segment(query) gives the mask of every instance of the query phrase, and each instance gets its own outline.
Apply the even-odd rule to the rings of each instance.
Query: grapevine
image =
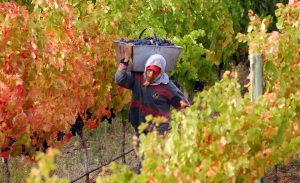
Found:
[[[2,157],[16,156],[22,153],[28,155],[34,155],[37,150],[46,150],[48,146],[59,147],[70,139],[73,134],[80,131],[84,123],[89,128],[96,128],[100,124],[97,120],[106,116],[109,120],[111,115],[110,107],[119,113],[128,101],[129,95],[114,84],[112,77],[117,64],[114,58],[114,54],[111,44],[112,37],[106,36],[101,32],[101,28],[94,29],[94,31],[86,31],[83,26],[97,27],[97,22],[91,21],[88,17],[92,15],[88,13],[79,15],[74,6],[63,1],[58,4],[54,2],[46,2],[37,1],[31,14],[25,7],[13,2],[0,4],[0,46],[1,50],[0,57],[0,115],[1,130],[0,135],[0,144]],[[85,114],[88,110],[93,116]]]

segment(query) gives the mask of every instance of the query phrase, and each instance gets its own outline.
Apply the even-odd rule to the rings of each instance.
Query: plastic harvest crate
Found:
[[[140,72],[144,72],[145,66],[146,63],[149,57],[154,54],[159,54],[163,56],[165,58],[166,62],[166,67],[165,71],[168,72],[172,71],[174,67],[182,49],[182,47],[178,46],[169,46],[149,45],[135,45],[133,46],[132,57],[132,71]],[[126,44],[126,43],[118,41],[114,41],[114,44],[116,52],[117,61],[120,61],[123,57],[124,59],[124,52]],[[139,40],[141,36],[146,29],[144,29],[140,35]],[[154,33],[155,37],[157,36]]]

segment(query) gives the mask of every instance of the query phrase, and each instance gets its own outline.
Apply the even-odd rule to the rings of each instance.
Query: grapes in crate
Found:
[[[150,45],[167,46],[174,46],[174,42],[173,44],[170,40],[157,38],[153,37],[146,37],[143,39],[134,39],[126,40],[123,38],[120,39],[120,42],[123,43],[131,43],[135,45]]]

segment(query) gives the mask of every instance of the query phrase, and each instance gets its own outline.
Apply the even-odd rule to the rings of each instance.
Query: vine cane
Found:
[[[89,172],[88,157],[87,144],[83,136],[83,132],[82,130],[79,134],[80,140],[81,140],[81,144],[83,149],[84,163],[86,175],[86,183],[89,183]]]
[[[5,183],[10,183],[10,173],[8,163],[8,158],[2,158],[2,165],[4,180]]]

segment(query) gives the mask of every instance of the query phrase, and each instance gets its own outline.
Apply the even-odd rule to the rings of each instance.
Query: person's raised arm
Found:
[[[190,104],[188,100],[184,95],[177,87],[173,82],[170,82],[170,84],[173,95],[170,102],[171,102],[171,104],[174,108],[178,109],[182,109],[190,106]]]
[[[117,70],[115,74],[115,82],[119,85],[126,88],[131,89],[132,89],[134,81],[134,77],[132,76],[131,72],[127,72],[128,68],[128,63],[131,58],[132,53],[132,49],[133,45],[134,44],[130,43],[125,46],[125,54],[124,59],[121,60]]]

